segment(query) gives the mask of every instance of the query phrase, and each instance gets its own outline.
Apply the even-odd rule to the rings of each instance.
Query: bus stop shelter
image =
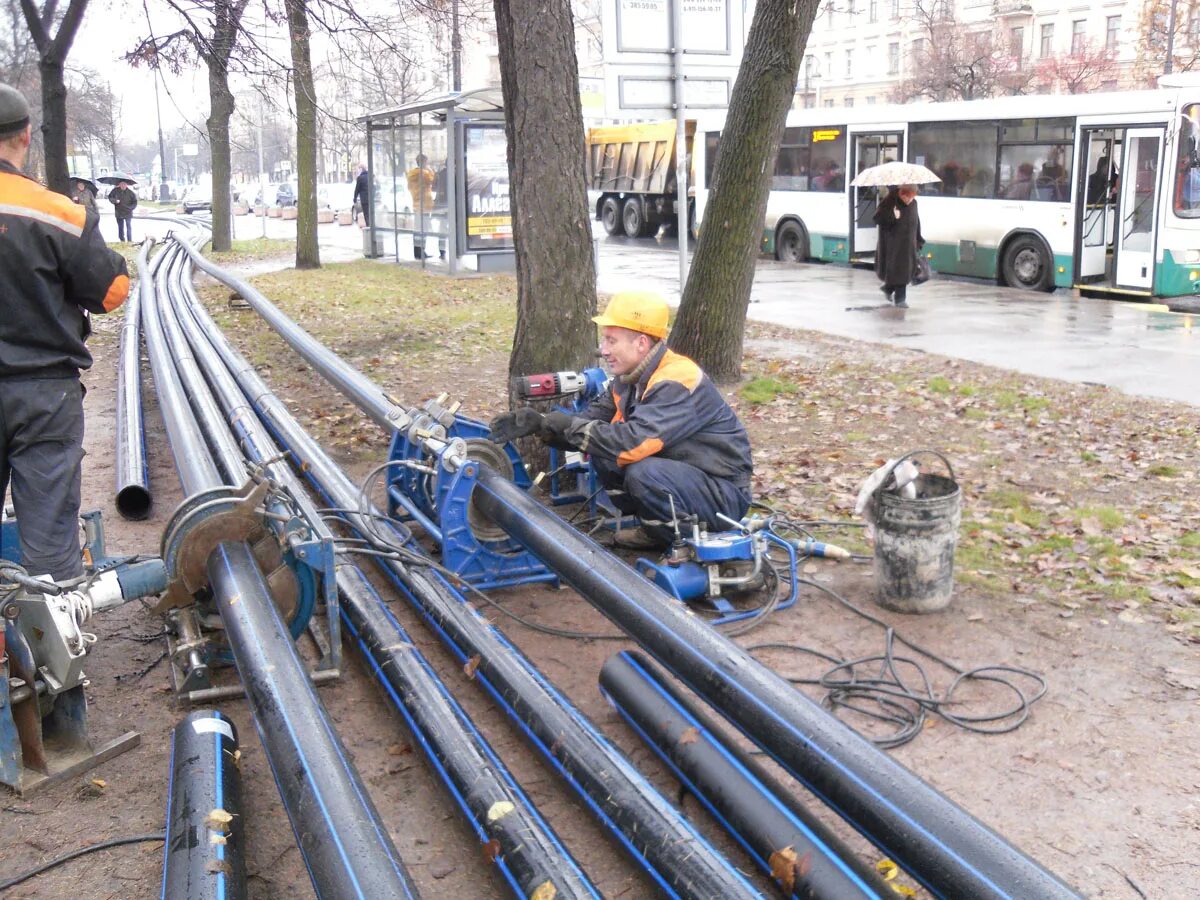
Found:
[[[510,270],[515,266],[509,194],[509,179],[503,105],[500,87],[451,93],[368,114],[357,120],[367,128],[367,160],[370,196],[364,245],[368,257],[393,257],[398,262],[410,252],[416,260],[444,259],[451,274],[468,268],[467,257],[474,257],[474,269],[480,272]]]

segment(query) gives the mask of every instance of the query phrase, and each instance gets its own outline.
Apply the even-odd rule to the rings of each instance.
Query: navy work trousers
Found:
[[[751,500],[750,491],[737,487],[730,481],[714,477],[690,464],[653,455],[622,467],[613,460],[591,456],[591,463],[604,489],[624,491],[623,495],[612,495],[613,504],[624,513],[637,516],[648,533],[668,544],[673,537],[672,516],[672,498],[677,516],[695,516],[711,531],[729,530],[730,525],[717,517],[718,513],[738,522],[746,513]],[[690,526],[681,522],[680,529],[685,537],[690,536]]]
[[[83,575],[78,519],[80,506],[82,449],[84,430],[83,391],[78,377],[0,379],[0,499],[11,482],[13,504],[17,516],[23,567],[32,575],[48,574],[57,581]]]

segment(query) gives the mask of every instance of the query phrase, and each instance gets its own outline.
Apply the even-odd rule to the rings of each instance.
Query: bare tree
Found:
[[[583,127],[570,0],[494,0],[504,103],[513,229],[517,261],[518,313],[509,371],[513,376],[531,372],[584,367],[591,359],[595,346],[595,279],[590,222],[584,179]]]
[[[66,60],[87,8],[87,0],[70,0],[67,10],[59,17],[58,0],[45,0],[40,10],[32,0],[20,0],[21,9],[30,35],[37,50],[41,92],[43,149],[47,185],[54,190],[69,195],[69,172],[67,160],[67,93],[65,73]]]
[[[242,35],[241,20],[249,0],[166,0],[186,26],[159,38],[152,34],[125,57],[135,65],[145,64],[156,70],[164,66],[176,70],[198,56],[208,70],[210,109],[206,123],[212,170],[212,245],[214,250],[228,250],[231,246],[230,192],[231,170],[229,126],[236,105],[229,84],[231,59]],[[167,162],[164,158],[162,164],[165,175]]]
[[[788,110],[794,97],[796,81],[819,0],[758,0],[746,43],[718,152],[703,227],[670,341],[673,348],[692,357],[718,382],[732,382],[740,377],[745,321],[772,174],[771,162],[777,155]]]
[[[1020,57],[1015,68],[1010,53],[1005,52],[990,23],[974,28],[965,26],[954,17],[950,5],[942,0],[915,0],[912,16],[920,36],[909,67],[910,75],[900,82],[893,93],[893,99],[903,103],[919,99],[936,101],[969,100],[990,97],[998,92],[1019,93],[1033,82],[1019,75]]]
[[[1115,81],[1119,73],[1119,68],[1113,52],[1090,40],[1085,40],[1071,52],[1052,55],[1040,60],[1037,67],[1038,78],[1045,91],[1072,94],[1086,93],[1101,89],[1106,82]]]
[[[305,0],[284,0],[290,40],[296,109],[297,187],[297,207],[296,269],[320,268],[320,258],[317,231],[316,165],[317,147],[317,107],[311,59],[309,22]]]
[[[1171,45],[1171,70],[1175,72],[1192,71],[1200,67],[1200,6],[1195,2],[1175,2],[1171,0],[1143,0],[1138,25],[1137,54],[1133,69],[1134,78],[1140,86],[1154,87],[1158,77],[1166,72],[1168,44]],[[1168,41],[1172,4],[1176,9],[1173,41]]]

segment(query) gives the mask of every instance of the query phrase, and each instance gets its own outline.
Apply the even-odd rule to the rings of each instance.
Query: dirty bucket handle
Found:
[[[919,450],[911,451],[898,459],[893,463],[875,490],[873,497],[874,502],[878,503],[878,497],[883,491],[888,483],[889,479],[893,477],[894,471],[905,461],[920,454],[931,454],[937,456],[944,464],[949,474],[950,480],[956,482],[955,474],[952,466],[948,459],[940,452],[932,449],[921,449]]]

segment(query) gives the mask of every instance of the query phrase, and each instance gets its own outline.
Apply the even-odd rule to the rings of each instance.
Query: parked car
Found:
[[[343,182],[318,185],[317,192],[318,206],[331,209],[337,212],[351,209],[353,205],[353,198],[355,187],[353,182]]]
[[[184,191],[181,197],[181,203],[185,214],[191,214],[198,211],[212,211],[212,190],[202,185],[197,184],[188,186]]]
[[[297,205],[297,194],[295,186],[290,183],[279,183],[276,189],[275,202],[277,206],[293,206]]]

